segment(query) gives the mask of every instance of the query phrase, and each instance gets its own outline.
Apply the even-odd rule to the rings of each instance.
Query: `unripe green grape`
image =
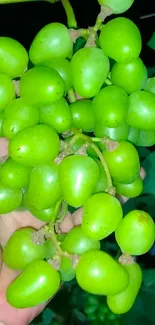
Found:
[[[27,199],[31,208],[31,206],[39,210],[43,210],[49,208],[59,200],[61,196],[61,189],[59,175],[59,166],[53,162],[50,163],[36,166],[32,169],[30,176],[29,183],[29,185],[27,191]]]
[[[2,183],[6,186],[14,188],[23,188],[27,186],[29,181],[30,169],[31,168],[22,165],[14,161],[10,158],[8,158],[3,164],[0,169],[0,178]]]
[[[26,197],[26,202],[28,206],[27,206],[32,214],[33,214],[34,217],[42,221],[47,222],[48,222],[55,219],[56,215],[55,211],[56,212],[57,211],[56,206],[56,204],[55,204],[48,208],[43,210],[36,209],[36,208],[31,206],[31,207],[29,206],[28,197]],[[27,196],[27,193],[26,194]]]
[[[114,128],[120,126],[125,120],[126,115],[127,115],[129,104],[128,96],[126,92],[121,88],[116,86],[111,85],[104,88],[100,90],[100,91],[95,97],[93,101],[94,113],[95,111],[96,118],[98,122],[99,123],[110,128]]]
[[[103,25],[99,39],[99,42],[102,49],[105,54],[106,55],[111,58],[118,62],[129,62],[134,59],[136,59],[139,55],[141,51],[142,45],[142,41],[140,32],[138,28],[131,20],[124,17],[120,17],[118,18],[114,18],[104,25]]]
[[[99,4],[103,6],[105,5],[110,7],[113,11],[114,14],[119,14],[123,13],[129,9],[132,5],[134,1],[135,0],[98,0]]]
[[[67,233],[61,246],[63,250],[71,254],[74,254],[81,255],[85,252],[91,249],[100,249],[100,242],[97,240],[90,239],[90,238],[85,236],[84,232],[82,230],[81,226],[77,226],[73,228]]]
[[[129,108],[127,118],[127,122],[130,126],[135,127],[139,129],[146,130],[155,130],[155,95],[146,91],[138,91],[130,95],[129,100]]]
[[[49,239],[44,242],[45,258],[47,260],[51,259],[56,253],[56,249],[51,239]]]
[[[136,143],[137,146],[145,147],[149,147],[154,145],[155,143],[155,130],[151,131],[153,130],[140,130],[139,135],[139,137]]]
[[[100,173],[99,178],[99,179],[93,193],[96,194],[94,193],[104,192],[106,190],[107,186],[107,177],[104,169],[102,164],[98,159],[94,158],[93,158],[97,164],[99,168]]]
[[[6,294],[6,299],[10,305],[16,308],[27,308],[36,306],[47,301],[56,293],[60,285],[60,277],[58,272],[50,265],[47,262],[40,260],[34,261],[27,265],[23,272],[8,286]]]
[[[64,82],[56,70],[53,69],[48,67],[42,67],[38,66],[31,69],[26,72],[25,72],[20,81],[20,95],[28,102],[33,104],[37,104],[38,106],[45,105],[49,105],[53,102],[58,100],[63,97],[64,91]]]
[[[3,260],[8,267],[15,270],[20,270],[24,269],[26,265],[35,260],[37,260],[44,259],[45,255],[45,253],[44,244],[38,244],[33,242],[32,239],[32,235],[35,234],[35,230],[32,228],[23,228],[16,231],[15,231],[8,241],[4,248],[3,255]]]
[[[84,234],[89,238],[91,238],[95,240],[100,240],[107,237],[108,236],[113,232],[116,230],[122,219],[123,215],[122,208],[120,202],[114,197],[106,193],[98,193],[89,197],[85,204],[84,205],[84,210],[82,219],[82,223],[81,227]]]
[[[14,100],[9,103],[5,110],[4,115],[2,126],[3,133],[5,137],[10,138],[14,137],[16,134],[25,129],[34,125],[36,125],[39,121],[39,112],[37,108],[33,105],[28,103],[22,98],[19,98]]]
[[[147,213],[143,211],[139,210],[133,210],[126,215],[115,232],[116,240],[122,251],[128,254],[133,255],[141,255],[146,253],[152,246],[154,242],[155,238],[155,227],[154,222],[150,215]]]
[[[53,127],[58,133],[62,133],[70,129],[72,124],[72,117],[71,112],[69,106],[67,102],[64,98],[62,98],[57,101],[54,102],[47,106],[42,106],[40,109],[40,123],[44,123],[49,125]]]
[[[139,174],[140,169],[140,165],[139,156],[137,151],[135,147],[130,143],[125,141],[121,141],[121,142],[114,144],[114,148],[109,151],[103,151],[103,156],[107,164],[110,171],[111,176],[115,179],[114,180],[120,183],[128,184],[134,182],[137,178]]]
[[[137,263],[133,262],[135,263],[129,264],[123,264],[124,268],[125,268],[129,275],[130,281],[128,286],[125,290],[120,293],[116,295],[110,296],[107,297],[107,302],[108,306],[113,313],[116,314],[123,314],[129,311],[132,307],[134,303],[141,285],[142,283],[142,271],[140,267]]]
[[[132,62],[122,63],[116,63],[113,67],[111,73],[111,80],[114,85],[121,87],[129,94],[134,93],[132,92],[138,91],[142,89],[146,83],[147,79],[147,70],[145,66],[140,58],[135,59],[131,61]]]
[[[124,290],[128,286],[129,282],[129,276],[127,272],[121,264],[113,259],[110,255],[105,252],[96,250],[91,250],[86,252],[82,255],[76,268],[76,278],[79,285],[82,289],[92,294],[99,295],[113,295],[118,293]]]
[[[20,189],[12,188],[6,186],[1,183],[0,184],[0,214],[3,214],[8,213],[19,208],[20,205],[22,201],[22,192]]]
[[[75,268],[73,266],[71,259],[68,257],[63,256],[61,260],[60,268],[59,273],[60,271],[61,280],[64,282],[73,280],[75,277]]]
[[[64,58],[69,57],[72,52],[73,47],[73,43],[69,35],[68,28],[67,30],[66,26],[60,23],[50,23],[42,28],[37,34],[34,39],[31,45],[29,53],[31,62],[36,65],[46,60],[48,60],[58,58]]]
[[[148,78],[148,79],[144,87],[144,91],[145,90],[154,94],[155,94],[155,77],[151,77],[153,78]]]
[[[72,125],[76,128],[81,129],[85,132],[92,132],[94,131],[95,121],[95,116],[92,101],[90,100],[84,99],[75,102],[70,105],[70,107],[72,115],[73,120]]]
[[[101,124],[97,122],[95,125],[95,133],[96,137],[102,137],[107,136],[113,140],[117,141],[126,140],[127,140],[128,136],[129,129],[129,125],[125,122],[123,122],[120,126],[113,128],[106,127],[106,126]]]
[[[12,78],[20,77],[23,74],[27,67],[28,63],[28,56],[27,52],[23,46],[23,45],[14,39],[7,37],[0,37],[0,63],[1,61],[0,68],[0,73],[3,73],[8,76]]]
[[[143,182],[140,176],[132,183],[128,184],[123,184],[116,182],[114,182],[114,186],[115,184],[117,194],[122,195],[129,198],[133,198],[138,196],[142,193],[143,189]]]
[[[41,62],[41,64],[40,65],[49,67],[55,69],[59,74],[63,80],[65,85],[65,92],[67,93],[72,86],[71,70],[70,66],[70,62],[66,59],[62,59],[64,58],[60,59],[50,59],[46,61]]]
[[[28,166],[33,166],[42,164],[51,161],[55,159],[59,151],[60,147],[60,143],[58,135],[52,127],[42,124],[40,124],[22,131],[16,135],[10,140],[9,145],[9,154],[12,159],[21,164]]]
[[[0,73],[0,112],[4,111],[5,107],[15,98],[15,89],[13,83],[9,77],[7,75]]]
[[[134,127],[130,127],[129,130],[128,136],[127,140],[133,144],[135,145],[138,141],[140,134],[140,130]]]
[[[88,47],[90,48],[83,48],[77,51],[73,56],[71,62],[71,67],[73,86],[76,92],[81,96],[85,98],[90,98],[96,95],[100,89],[104,82],[107,77],[109,70],[109,60],[107,56],[98,48]]]

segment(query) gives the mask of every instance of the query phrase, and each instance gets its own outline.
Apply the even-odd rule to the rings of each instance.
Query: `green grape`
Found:
[[[82,223],[81,227],[84,234],[90,238],[94,239],[95,240],[100,240],[107,237],[108,236],[113,232],[116,230],[122,219],[123,215],[122,208],[120,202],[114,197],[106,193],[98,193],[89,197],[85,204],[84,205],[84,211],[82,219]]]
[[[36,208],[32,206],[30,208],[29,205],[28,199],[26,196],[26,202],[27,200],[28,207],[30,211],[33,215],[34,216],[38,219],[45,222],[48,222],[54,219],[55,219],[56,215],[55,216],[57,209],[55,204],[48,208],[43,210],[36,209]],[[26,195],[27,197],[27,192]]]
[[[98,166],[95,161],[91,158],[87,156],[75,155],[66,157],[61,163],[60,166],[60,179],[62,191],[64,199],[67,203],[73,207],[79,207],[83,205],[88,198],[92,193],[96,185],[99,178],[99,170]]]
[[[116,237],[116,240],[122,251],[128,254],[133,255],[141,255],[146,253],[152,246],[154,242],[155,238],[155,227],[154,222],[150,215],[147,213],[143,211],[139,210],[133,210],[126,215],[117,229],[115,233]]]
[[[71,112],[69,106],[67,102],[64,98],[59,99],[59,100],[52,103],[48,106],[44,106],[40,108],[40,123],[44,123],[49,125],[53,127],[58,133],[62,133],[70,129],[72,124],[72,117]]]
[[[28,55],[25,49],[19,42],[14,39],[7,37],[0,37],[0,63],[1,61],[0,68],[0,73],[5,73],[3,74],[7,75],[12,78],[20,77],[23,74],[27,67],[28,63]]]
[[[103,6],[106,5],[110,7],[113,11],[114,14],[119,14],[123,13],[129,9],[132,5],[134,1],[135,0],[98,0],[99,4]]]
[[[12,306],[16,308],[27,308],[35,306],[45,302],[55,294],[59,288],[60,284],[60,277],[58,272],[50,265],[47,262],[40,260],[34,261],[27,265],[23,272],[9,285],[7,289],[6,296],[8,303]]]
[[[116,63],[113,67],[111,73],[111,80],[114,85],[121,87],[129,94],[134,93],[132,92],[138,91],[142,89],[146,83],[147,79],[147,70],[145,66],[140,58],[136,58],[136,59],[130,62],[124,63]]]
[[[63,250],[71,254],[74,254],[81,255],[85,252],[91,249],[100,249],[100,242],[97,240],[90,239],[89,237],[86,237],[81,228],[81,226],[77,226],[73,228],[67,233],[61,246]]]
[[[127,123],[131,126],[139,129],[146,130],[155,130],[155,95],[146,91],[138,91],[130,95],[129,100],[129,107],[127,119]]]
[[[9,103],[5,110],[4,115],[2,126],[3,133],[5,137],[10,138],[11,138],[18,133],[23,130],[31,126],[36,125],[39,121],[39,114],[38,109],[34,106],[28,103],[22,98],[18,98]]]
[[[112,296],[108,296],[107,299],[107,303],[111,311],[116,314],[123,314],[129,311],[132,307],[134,303],[139,290],[142,283],[142,271],[140,267],[137,263],[131,263],[133,264],[129,264],[123,265],[129,275],[130,281],[128,286],[125,290],[118,294]]]
[[[57,71],[51,68],[47,67],[42,67],[38,66],[31,69],[26,72],[22,77],[20,81],[20,93],[21,97],[25,98],[28,102],[39,105],[39,106],[44,105],[49,105],[53,102],[58,100],[63,97],[64,91],[64,84],[63,80],[60,76]]]
[[[98,137],[102,137],[106,136],[116,141],[127,140],[128,136],[129,128],[128,124],[125,122],[124,122],[119,126],[114,128],[110,128],[97,122],[95,125],[95,136]]]
[[[122,195],[129,198],[133,198],[138,196],[142,193],[143,189],[143,182],[140,176],[132,183],[128,184],[123,184],[116,182],[114,182],[114,186],[115,184],[117,194]]]
[[[13,188],[23,188],[27,186],[29,181],[30,169],[29,167],[23,166],[18,163],[14,161],[10,158],[8,158],[3,164],[0,169],[0,178],[2,183],[6,186]]]
[[[4,111],[5,107],[15,98],[15,89],[13,83],[9,77],[8,76],[1,73],[0,74],[0,112]]]
[[[107,77],[109,70],[110,66],[108,57],[98,48],[88,47],[90,48],[83,48],[77,51],[73,56],[71,62],[71,66],[72,78],[73,86],[76,92],[81,96],[86,98],[90,98],[96,95],[100,89],[104,82]]]
[[[99,295],[113,295],[118,293],[124,290],[128,286],[129,282],[129,276],[127,272],[123,266],[118,262],[113,259],[110,255],[105,252],[96,250],[89,250],[82,255],[76,268],[76,278],[79,285],[82,289],[92,294]]]
[[[64,282],[73,280],[75,277],[75,268],[73,266],[71,259],[67,257],[63,256],[61,260],[60,268],[59,273],[60,271],[61,280]]]
[[[3,123],[4,112],[0,112],[0,137],[3,137],[2,122]]]
[[[148,78],[148,79],[145,85],[144,90],[145,90],[154,94],[155,94],[155,77],[151,77],[153,78]]]
[[[133,144],[136,144],[138,141],[140,134],[140,130],[134,127],[130,127],[129,130],[128,136],[127,140]]]
[[[96,118],[99,123],[110,128],[114,128],[120,126],[125,120],[128,111],[129,103],[128,96],[126,93],[122,88],[115,86],[111,85],[113,86],[108,86],[100,90],[100,91],[96,96],[93,101]]]
[[[116,143],[114,144],[114,148],[112,149],[111,147],[110,151],[103,151],[103,155],[106,162],[109,168],[111,176],[113,177],[115,181],[126,184],[131,183],[133,183],[137,178],[139,174],[140,169],[140,165],[139,156],[137,151],[135,147],[130,143],[125,141],[120,141],[122,142]]]
[[[74,102],[70,105],[71,113],[72,113],[73,123],[72,123],[75,128],[81,129],[85,132],[92,132],[94,131],[95,121],[95,117],[92,101],[85,99]]]
[[[68,28],[67,30],[66,26],[60,23],[50,23],[42,28],[37,34],[34,39],[31,45],[29,53],[31,62],[36,65],[37,64],[41,63],[42,61],[49,60],[55,58],[65,58],[70,56],[72,52],[73,48],[73,43],[69,35]]]
[[[56,249],[52,241],[50,240],[52,239],[49,239],[44,242],[44,243],[45,259],[48,260],[52,258],[56,253]]]
[[[9,145],[9,154],[12,159],[21,164],[30,166],[39,165],[50,161],[55,159],[59,151],[60,147],[60,143],[58,135],[52,127],[42,124],[25,129],[16,135],[10,140]]]
[[[149,147],[154,145],[155,143],[155,130],[151,131],[153,130],[140,130],[139,135],[139,137],[136,143],[137,146],[145,147]]]
[[[71,70],[70,66],[70,62],[66,59],[62,59],[64,58],[60,59],[50,59],[46,61],[41,62],[41,64],[39,65],[46,66],[52,68],[57,71],[63,80],[65,85],[65,92],[67,93],[72,86]]]
[[[138,28],[131,20],[124,17],[121,17],[113,19],[104,25],[103,25],[99,39],[99,42],[102,49],[105,54],[106,55],[118,62],[129,62],[137,58],[139,55],[141,51],[142,45],[142,41],[140,32]]]
[[[99,168],[100,173],[99,178],[99,179],[96,186],[94,190],[94,193],[104,192],[106,190],[107,186],[107,178],[106,173],[101,162],[98,159],[94,158],[93,158],[97,164]]]
[[[26,265],[35,260],[37,260],[44,259],[45,255],[45,249],[43,244],[38,245],[38,244],[33,242],[32,239],[32,235],[35,234],[35,230],[32,228],[23,228],[18,230],[13,233],[13,234],[9,239],[3,251],[3,260],[8,267],[15,270],[20,270],[24,269]]]
[[[27,199],[31,208],[31,206],[39,210],[43,210],[49,208],[59,200],[61,196],[61,189],[59,177],[59,166],[53,162],[50,163],[37,166],[35,166],[32,170],[30,176],[29,185],[27,191]]]
[[[19,189],[15,188],[11,188],[6,186],[1,183],[0,184],[0,214],[4,214],[12,211],[18,209],[22,201],[22,191]]]

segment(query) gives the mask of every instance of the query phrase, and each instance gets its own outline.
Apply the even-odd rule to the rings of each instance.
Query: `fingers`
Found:
[[[8,146],[9,140],[5,138],[0,138],[0,158],[6,156],[8,156]]]
[[[0,271],[1,273],[2,261],[2,249],[0,245]]]
[[[83,209],[84,208],[79,208],[79,209],[75,211],[72,215],[72,218],[74,226],[80,225],[82,223]]]

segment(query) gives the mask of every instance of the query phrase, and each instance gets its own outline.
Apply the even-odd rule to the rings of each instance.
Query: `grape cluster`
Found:
[[[51,23],[41,29],[32,42],[29,53],[16,40],[0,36],[0,115],[1,121],[0,136],[9,139],[8,157],[1,162],[0,175],[0,214],[5,214],[18,209],[28,209],[36,218],[48,223],[38,231],[30,227],[22,228],[13,233],[3,250],[3,261],[12,269],[21,271],[20,275],[9,285],[6,295],[9,303],[16,308],[32,307],[47,300],[58,291],[61,281],[70,281],[75,277],[80,287],[91,294],[107,296],[107,303],[111,311],[117,314],[125,313],[132,307],[142,282],[142,271],[132,256],[145,254],[155,242],[155,225],[150,215],[143,211],[135,210],[123,217],[123,211],[117,195],[123,195],[130,198],[140,195],[143,189],[143,183],[140,173],[140,162],[138,152],[135,146],[149,146],[155,144],[155,79],[148,79],[146,68],[139,56],[142,48],[141,35],[136,25],[129,19],[122,17],[113,19],[103,25],[100,17],[94,27],[86,32],[86,46],[75,52],[70,30],[60,23]],[[77,209],[83,207],[82,223],[63,235],[59,234],[59,225],[66,215],[69,207]],[[115,233],[115,238],[123,254],[118,261],[105,252],[100,250],[100,240],[106,239],[111,233]],[[134,0],[101,0],[101,5],[110,5],[114,13],[122,13],[130,7]],[[31,60],[31,69],[27,68]],[[98,38],[97,30],[101,30]]]

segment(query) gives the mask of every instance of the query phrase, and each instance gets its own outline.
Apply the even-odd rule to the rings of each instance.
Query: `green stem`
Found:
[[[63,6],[65,10],[67,18],[67,23],[69,28],[77,28],[77,24],[74,12],[72,7],[69,1],[70,0],[61,0]]]
[[[64,220],[64,218],[66,215],[68,211],[68,205],[66,201],[63,201],[62,203],[61,210],[58,216],[57,215],[56,223],[60,223],[59,224]]]
[[[69,103],[72,103],[76,101],[77,100],[75,94],[75,93],[72,87],[68,92],[68,97]]]
[[[56,250],[59,255],[64,255],[64,253],[61,248],[59,242],[57,240],[56,234],[54,229],[54,225],[53,224],[49,224],[50,230],[50,238],[52,242],[55,247]]]

